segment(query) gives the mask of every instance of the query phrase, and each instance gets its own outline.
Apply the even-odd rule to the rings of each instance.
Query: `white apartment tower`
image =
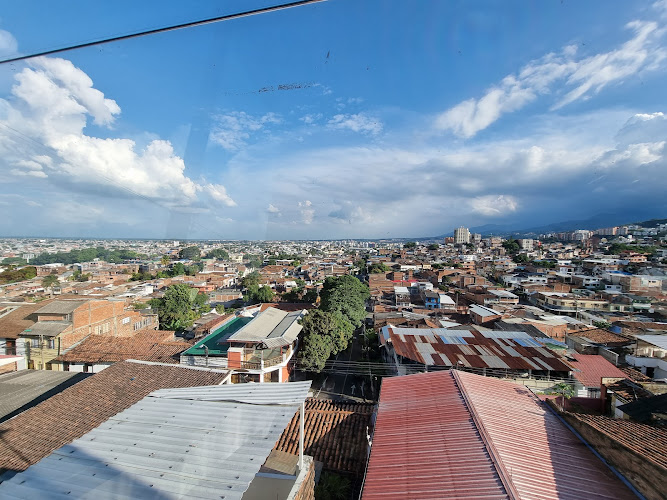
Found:
[[[470,243],[470,232],[468,228],[462,227],[458,227],[460,228],[455,229],[454,236],[454,244],[465,244]]]

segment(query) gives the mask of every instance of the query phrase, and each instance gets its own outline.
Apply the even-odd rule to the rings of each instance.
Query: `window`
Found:
[[[128,317],[122,319],[122,324],[129,324],[130,322],[130,318]]]
[[[55,339],[51,338],[52,339],[48,339],[47,344],[49,349],[54,349],[55,347]]]
[[[36,338],[34,338],[30,340],[30,346],[35,349],[40,348],[40,339]]]

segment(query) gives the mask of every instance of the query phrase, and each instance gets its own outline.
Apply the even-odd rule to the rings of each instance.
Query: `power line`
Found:
[[[37,57],[56,54],[77,49],[136,38],[144,36],[157,34],[181,29],[194,27],[251,16],[292,8],[325,1],[327,0],[300,0],[298,1],[231,14],[174,25],[103,39],[34,53],[26,55],[0,60],[0,64],[15,62]]]

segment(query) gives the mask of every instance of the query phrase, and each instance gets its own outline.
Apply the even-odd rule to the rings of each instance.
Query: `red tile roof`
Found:
[[[362,499],[436,498],[440,499],[509,498],[508,490],[514,498],[555,499],[626,499],[635,498],[631,491],[564,426],[555,414],[550,411],[526,388],[509,382],[456,371],[401,376],[383,380],[377,419]]]
[[[96,335],[91,335],[80,344],[54,359],[59,362],[82,363],[111,363],[131,359],[179,364],[179,354],[192,346],[188,342],[164,341],[165,337],[173,337],[173,332],[149,330],[140,332],[131,337],[120,337]]]
[[[375,405],[367,403],[346,403],[320,400],[308,398],[305,404],[304,443],[304,453],[323,463],[325,469],[363,475],[367,459],[367,445],[366,432],[371,430],[371,418]],[[281,436],[274,449],[298,456],[299,429],[299,414],[298,411]]]
[[[581,414],[568,414],[592,427],[631,451],[663,468],[667,478],[667,429],[647,425],[629,420],[608,418],[607,417]]]
[[[22,471],[64,445],[80,437],[119,412],[128,408],[154,390],[165,388],[188,387],[219,384],[227,373],[182,367],[124,361],[116,364],[86,379],[0,425],[0,473],[4,469]]]
[[[622,379],[626,378],[626,374],[603,357],[599,355],[586,355],[574,352],[573,356],[576,361],[569,361],[570,365],[574,368],[573,375],[579,382],[586,387],[601,388],[601,378],[617,378]]]

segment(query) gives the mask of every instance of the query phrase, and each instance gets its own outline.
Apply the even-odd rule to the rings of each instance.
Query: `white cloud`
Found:
[[[450,131],[459,137],[470,138],[496,121],[504,114],[519,110],[539,96],[553,93],[558,96],[560,88],[569,89],[552,104],[552,109],[557,109],[578,100],[587,98],[611,84],[621,82],[628,77],[641,71],[648,72],[660,68],[667,55],[661,43],[666,30],[655,22],[634,21],[625,26],[634,32],[632,38],[615,50],[577,59],[577,48],[572,45],[565,46],[559,54],[550,53],[539,59],[530,62],[515,75],[508,75],[499,83],[491,87],[481,98],[465,100],[437,116],[435,123],[436,129]]]
[[[667,140],[667,116],[661,112],[653,113],[638,113],[631,117],[618,132],[615,137],[619,145],[626,145],[647,142],[657,142]]]
[[[225,114],[221,114],[214,116],[215,123],[211,130],[210,136],[210,140],[229,151],[237,151],[243,148],[251,137],[252,134],[259,131],[268,125],[276,125],[282,122],[281,118],[275,113],[267,113],[261,116],[256,117],[243,112],[237,111]]]
[[[335,115],[329,120],[327,124],[329,128],[342,130],[343,129],[347,129],[352,131],[375,135],[379,134],[382,130],[383,126],[380,120],[369,116],[364,113],[359,113],[357,114],[339,114]]]
[[[11,56],[16,54],[18,49],[18,45],[16,40],[10,32],[0,29],[0,56]]]
[[[312,124],[322,119],[324,114],[320,113],[317,113],[313,114],[307,114],[298,119],[306,124]]]
[[[14,177],[28,177],[49,181],[55,186],[73,191],[145,199],[167,206],[178,207],[206,203],[211,206],[235,204],[223,186],[203,182],[198,184],[185,175],[185,165],[183,159],[176,155],[169,141],[154,139],[140,150],[134,140],[123,138],[101,138],[83,133],[89,118],[99,125],[110,127],[121,110],[117,103],[95,88],[88,75],[68,61],[61,59],[37,58],[15,76],[16,83],[12,88],[13,99],[0,101],[0,152],[0,171]]]
[[[312,203],[309,199],[302,202],[298,202],[298,206],[300,209],[301,216],[303,224],[309,225],[313,222],[315,211],[312,207]]]
[[[516,212],[518,206],[518,202],[513,196],[503,195],[489,195],[473,198],[470,202],[473,212],[492,217],[506,215],[509,213]]]
[[[269,204],[268,208],[265,210],[269,213],[276,214],[280,214],[280,210],[278,208],[271,204]]]

